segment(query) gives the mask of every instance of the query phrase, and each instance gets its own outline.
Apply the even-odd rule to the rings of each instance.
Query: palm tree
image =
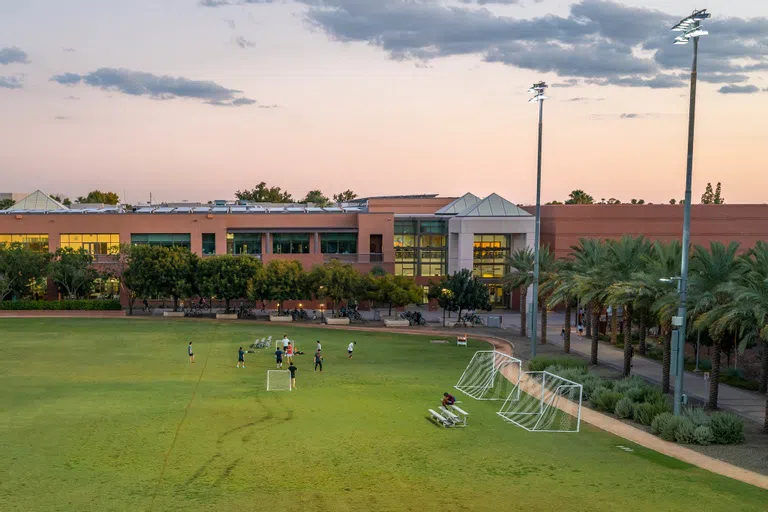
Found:
[[[594,198],[590,195],[580,189],[572,191],[569,195],[569,199],[565,201],[565,204],[594,204]]]
[[[551,292],[548,299],[548,307],[554,307],[561,303],[565,305],[564,336],[563,348],[565,353],[570,353],[571,327],[571,317],[572,309],[576,302],[576,296],[575,263],[571,260],[557,260],[555,263],[556,268],[553,279],[550,283],[551,287]]]
[[[515,250],[506,260],[506,266],[510,271],[502,277],[502,283],[509,289],[519,289],[520,293],[520,336],[523,337],[527,336],[527,317],[526,304],[527,290],[533,284],[534,253],[533,249],[529,247]]]
[[[541,312],[541,331],[540,344],[546,344],[547,340],[548,312],[547,306],[548,302],[548,298],[551,294],[557,279],[557,273],[554,255],[547,244],[539,250],[539,308]]]
[[[733,298],[730,290],[732,283],[737,280],[741,271],[741,266],[737,260],[738,243],[732,241],[727,247],[719,242],[711,242],[709,250],[699,246],[695,246],[691,263],[691,277],[689,285],[690,315],[694,321],[694,326],[699,329],[706,329],[712,339],[713,347],[710,376],[710,388],[707,409],[717,409],[721,353],[723,340],[728,334],[729,324],[721,320],[732,307]]]
[[[599,332],[598,323],[598,316],[605,301],[607,287],[603,270],[605,265],[606,245],[602,240],[581,238],[578,245],[572,247],[573,267],[573,276],[575,283],[574,291],[583,303],[587,304],[587,311],[591,316],[592,329],[591,364],[595,365],[598,361]]]
[[[606,273],[609,279],[613,281],[609,287],[607,295],[610,301],[617,304],[623,304],[624,350],[623,374],[628,377],[631,367],[631,337],[633,306],[637,292],[632,286],[625,286],[625,283],[645,270],[648,254],[650,254],[651,246],[650,242],[642,236],[636,238],[626,235],[617,241],[611,241],[607,243]]]

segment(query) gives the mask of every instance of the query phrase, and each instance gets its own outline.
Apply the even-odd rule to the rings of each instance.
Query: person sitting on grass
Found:
[[[454,405],[456,402],[456,400],[454,396],[446,392],[443,394],[443,398],[441,403],[443,407],[446,407],[450,405]]]

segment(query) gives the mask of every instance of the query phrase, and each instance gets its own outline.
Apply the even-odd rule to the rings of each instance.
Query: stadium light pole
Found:
[[[537,324],[538,310],[538,290],[540,269],[539,264],[540,234],[540,202],[541,180],[542,147],[543,125],[543,108],[544,100],[548,98],[544,95],[544,91],[548,86],[542,81],[533,85],[527,92],[534,93],[533,97],[529,99],[529,103],[539,103],[538,140],[537,179],[535,220],[534,251],[534,270],[532,296],[531,335],[531,358],[535,357],[536,353],[537,333],[538,328]]]
[[[674,44],[681,45],[693,42],[693,59],[691,75],[689,117],[687,160],[685,194],[681,269],[679,287],[679,306],[677,316],[673,321],[673,325],[678,325],[678,340],[679,344],[676,365],[677,370],[674,393],[674,413],[677,417],[681,414],[683,397],[685,344],[687,323],[687,297],[690,231],[691,196],[696,98],[698,47],[699,37],[709,34],[701,26],[701,22],[712,16],[705,9],[695,11],[675,25],[671,30],[683,33],[675,38]]]

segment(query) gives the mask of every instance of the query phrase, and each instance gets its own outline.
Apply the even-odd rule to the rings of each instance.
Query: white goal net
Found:
[[[506,354],[496,351],[478,351],[474,355],[458,382],[454,387],[465,394],[477,400],[505,400],[514,389],[521,373],[521,361]]]
[[[290,371],[286,370],[267,370],[267,391],[291,391]]]
[[[507,421],[519,426],[529,431],[554,432],[578,432],[580,427],[580,421],[582,398],[582,385],[545,371],[537,372],[525,372],[521,375],[517,384],[507,398],[497,414]]]

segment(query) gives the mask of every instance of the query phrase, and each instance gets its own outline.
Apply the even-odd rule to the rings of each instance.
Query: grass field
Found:
[[[282,327],[263,324],[160,320],[0,319],[0,508],[4,511],[139,511],[204,510],[277,511],[430,511],[547,510],[580,511],[652,510],[765,511],[768,503],[768,492],[718,476],[629,443],[583,424],[579,434],[529,433],[502,421],[495,413],[499,404],[462,399],[471,416],[469,429],[441,430],[426,419],[427,411],[456,382],[474,350],[488,346],[471,340],[469,349],[429,343],[428,337]],[[285,332],[309,354],[298,357],[297,391],[277,393],[265,391],[266,370],[273,368],[272,350],[247,355],[247,369],[235,369],[237,347],[261,335],[279,337]],[[316,338],[323,342],[325,373],[312,373],[311,356]],[[198,363],[189,365],[186,354],[187,341],[193,341]],[[354,359],[346,358],[346,344],[358,340]],[[631,454],[616,448],[619,444],[633,447]]]

